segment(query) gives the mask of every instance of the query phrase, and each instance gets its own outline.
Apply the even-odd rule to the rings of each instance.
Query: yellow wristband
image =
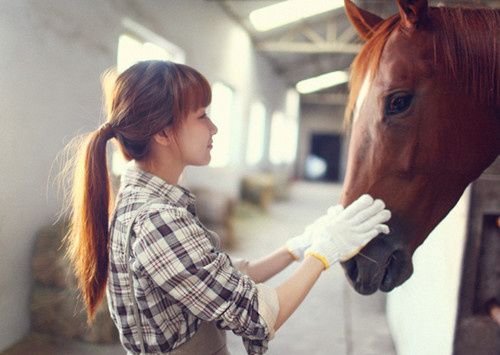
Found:
[[[322,262],[326,270],[327,269],[331,266],[330,265],[328,261],[327,258],[320,254],[313,251],[307,251],[306,254],[312,256],[316,258]]]

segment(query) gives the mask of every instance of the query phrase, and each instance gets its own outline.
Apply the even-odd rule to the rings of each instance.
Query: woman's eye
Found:
[[[385,109],[385,115],[395,115],[406,111],[409,107],[412,101],[413,95],[406,93],[395,93],[390,95],[386,98]]]

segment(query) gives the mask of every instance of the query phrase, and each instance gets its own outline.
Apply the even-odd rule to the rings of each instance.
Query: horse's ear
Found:
[[[401,18],[404,26],[410,28],[416,28],[427,20],[428,0],[397,0],[398,5]]]
[[[384,20],[378,16],[367,11],[357,7],[351,0],[345,0],[345,9],[348,17],[351,23],[353,24],[361,38],[364,40],[368,40],[372,36],[374,27],[375,27]]]

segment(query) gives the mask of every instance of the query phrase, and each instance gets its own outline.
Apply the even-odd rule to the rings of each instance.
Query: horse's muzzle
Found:
[[[382,235],[374,239],[355,256],[342,264],[349,282],[358,293],[368,295],[373,293],[380,289],[381,291],[388,292],[400,285],[410,277],[413,272],[411,253],[401,245],[397,246],[387,241],[395,238]]]

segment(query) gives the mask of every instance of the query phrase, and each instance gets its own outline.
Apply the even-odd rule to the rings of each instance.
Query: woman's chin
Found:
[[[211,157],[210,155],[204,159],[201,160],[193,163],[189,165],[196,166],[208,166],[211,161]]]

